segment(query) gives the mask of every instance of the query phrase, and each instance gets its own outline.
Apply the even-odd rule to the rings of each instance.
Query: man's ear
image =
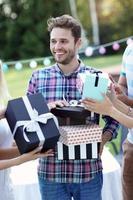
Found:
[[[79,38],[76,43],[78,49],[79,48],[80,48],[82,44],[82,40],[83,39]]]

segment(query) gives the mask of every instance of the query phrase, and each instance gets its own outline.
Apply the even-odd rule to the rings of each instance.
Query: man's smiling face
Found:
[[[55,29],[54,27],[50,34],[50,48],[51,52],[53,55],[57,63],[65,65],[70,63],[76,56],[77,49],[79,48],[78,44],[78,40],[77,42],[75,42],[75,38],[73,37],[70,29],[59,28],[57,26]]]

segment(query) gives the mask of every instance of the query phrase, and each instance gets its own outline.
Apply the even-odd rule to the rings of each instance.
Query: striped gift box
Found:
[[[88,159],[97,159],[98,157],[99,152],[100,148],[100,142],[97,143],[97,142],[87,144],[73,145],[66,145],[61,142],[57,142],[57,148],[58,160],[71,160]]]

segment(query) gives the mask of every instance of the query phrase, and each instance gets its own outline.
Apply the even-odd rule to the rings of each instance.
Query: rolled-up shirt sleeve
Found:
[[[34,72],[33,72],[28,84],[27,90],[26,94],[27,92],[27,95],[34,94],[36,93],[37,79],[37,71],[36,71]]]
[[[103,135],[105,132],[109,132],[113,135],[112,136],[111,140],[117,137],[118,131],[120,126],[119,122],[118,122],[112,118],[108,116],[102,116],[103,120],[105,121],[105,125],[103,129]]]

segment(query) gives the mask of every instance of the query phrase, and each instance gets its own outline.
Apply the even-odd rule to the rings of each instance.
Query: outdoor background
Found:
[[[29,79],[33,70],[43,67],[51,65],[53,61],[49,49],[49,35],[47,29],[47,20],[50,16],[55,17],[64,14],[69,14],[78,19],[82,25],[83,31],[82,35],[83,39],[83,43],[78,56],[87,64],[94,67],[100,68],[104,70],[114,72],[121,68],[122,55],[128,43],[132,42],[133,38],[133,31],[132,27],[133,17],[133,4],[132,0],[65,0],[51,0],[53,1],[45,0],[0,0],[0,59],[3,63],[3,69],[10,93],[13,98],[19,97],[25,94],[28,82]],[[120,133],[116,141],[117,150],[119,151],[121,134]],[[110,143],[112,153],[116,153],[112,147]]]
[[[1,59],[5,61],[39,57],[42,57],[50,55],[49,46],[49,38],[47,30],[47,19],[52,16],[53,17],[64,14],[70,14],[79,19],[82,25],[84,32],[84,42],[86,45],[85,37],[89,45],[96,45],[103,44],[125,38],[133,35],[132,23],[133,19],[133,4],[132,0],[78,0],[51,0],[53,1],[45,0],[0,0],[0,55]],[[114,53],[110,47],[106,53]],[[125,47],[124,42],[121,46]]]

